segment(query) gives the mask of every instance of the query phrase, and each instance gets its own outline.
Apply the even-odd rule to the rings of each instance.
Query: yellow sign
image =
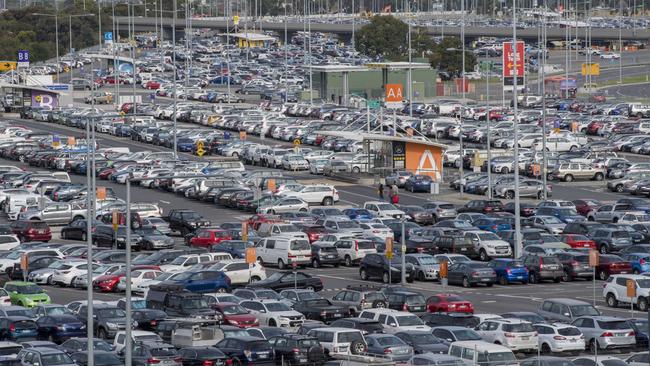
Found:
[[[26,253],[22,253],[21,256],[20,264],[20,268],[24,271],[27,271],[28,269],[28,256]]]
[[[386,237],[385,242],[385,255],[389,260],[393,258],[393,238],[389,237]]]
[[[636,297],[636,283],[635,281],[631,279],[627,279],[626,283],[627,297],[633,298]]]
[[[68,146],[72,146],[76,145],[76,140],[74,136],[69,136],[67,140],[67,144]]]
[[[241,236],[243,241],[248,241],[248,224],[245,220],[243,223],[242,221],[242,232]]]
[[[238,15],[234,15],[236,16],[233,16],[233,23],[234,25],[238,25],[240,20],[240,17]]]
[[[122,111],[118,114],[122,117],[124,117],[126,115],[124,111]]]
[[[300,146],[301,144],[301,140],[299,139],[294,139],[293,143],[295,147],[296,146]]]
[[[446,278],[448,274],[448,263],[447,261],[443,261],[440,263],[439,274],[439,278]]]
[[[40,103],[42,100],[42,96],[40,95],[36,95],[34,98],[36,102]]]
[[[600,72],[600,68],[599,63],[582,63],[581,73],[583,77],[589,75],[593,76],[599,76]]]
[[[15,70],[17,67],[17,63],[14,61],[0,61],[0,72]]]
[[[240,140],[246,140],[247,136],[247,132],[245,131],[241,131],[240,130],[239,135]]]
[[[202,157],[205,153],[204,146],[204,142],[201,140],[200,139],[197,143],[197,148],[196,152],[199,157]]]
[[[106,187],[97,187],[96,190],[97,199],[100,200],[105,200],[107,194]]]
[[[246,263],[250,264],[254,264],[256,261],[256,248],[254,247],[249,247],[251,248],[246,248],[245,253],[245,255]]]
[[[113,210],[112,213],[112,222],[113,230],[116,231],[117,231],[119,224],[120,220],[119,211],[117,210]]]

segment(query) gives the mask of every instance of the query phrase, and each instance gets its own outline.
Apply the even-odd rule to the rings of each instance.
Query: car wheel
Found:
[[[49,284],[51,287],[52,283],[52,275],[51,275],[47,278],[46,282],[48,286]]]
[[[574,179],[572,175],[570,174],[568,174],[564,176],[564,181],[567,182],[572,182]]]
[[[600,246],[599,250],[601,254],[608,254],[609,251],[607,245],[604,244]]]
[[[366,272],[365,269],[361,269],[360,272],[360,278],[365,281],[368,280],[368,277]]]
[[[596,173],[594,177],[594,180],[598,181],[602,181],[604,178],[604,177],[602,173]]]
[[[286,267],[286,266],[283,260],[282,259],[278,259],[278,267],[280,270],[284,270]]]
[[[387,285],[390,281],[391,280],[388,272],[384,272],[382,276],[382,280],[384,284],[385,282]]]
[[[226,288],[222,287],[219,287],[216,292],[219,293],[225,293],[227,292]]]
[[[509,168],[505,167],[501,169],[501,173],[504,174],[508,174],[510,173]]]
[[[264,263],[261,257],[259,257],[256,259],[258,260],[256,261],[262,265],[264,264]]]
[[[99,338],[104,339],[108,339],[108,335],[105,329],[103,328],[99,328],[97,333]]]
[[[607,306],[612,307],[614,308],[618,306],[618,301],[613,293],[608,293],[606,296],[606,302]]]
[[[365,344],[361,341],[355,341],[350,345],[351,353],[355,355],[359,355],[363,354],[366,350],[366,348]]]
[[[506,193],[505,191],[504,198],[509,199],[513,199],[514,197],[514,192],[512,191],[507,191]]]
[[[325,206],[331,206],[333,203],[333,198],[329,197],[325,197],[322,202],[322,205]]]
[[[417,276],[418,281],[424,281],[426,280],[424,272],[420,271]]]
[[[466,288],[470,288],[471,287],[471,283],[469,281],[467,277],[463,277],[462,284],[462,286]]]
[[[318,259],[313,259],[312,262],[312,267],[316,269],[319,268],[320,268],[320,261],[319,263]]]
[[[545,343],[543,343],[541,347],[541,352],[544,354],[549,354],[551,353],[551,349],[549,345]]]
[[[621,184],[620,184],[615,187],[615,191],[618,193],[622,193],[624,190],[624,186]]]
[[[642,312],[647,312],[648,310],[648,302],[647,298],[641,297],[638,300],[637,305],[638,309]]]
[[[270,319],[268,323],[269,327],[276,327],[277,325],[274,319]]]
[[[74,287],[73,284],[75,283],[76,279],[76,277],[73,277],[68,285],[70,287]]]
[[[598,278],[603,281],[607,280],[609,276],[609,274],[604,270],[602,270],[598,272]]]
[[[61,239],[66,240],[67,240],[67,235],[65,231],[63,229],[61,232]]]
[[[536,273],[532,272],[529,276],[529,282],[533,284],[534,284],[538,283],[539,279],[537,277]]]
[[[589,349],[590,353],[595,353],[597,350],[598,345],[595,339],[592,339],[589,343]]]
[[[344,259],[345,265],[345,266],[349,267],[352,266],[352,261],[350,256],[348,255],[346,255]]]
[[[566,269],[563,273],[562,278],[563,281],[566,282],[570,282],[572,281],[572,277],[568,272]]]
[[[505,276],[500,276],[498,280],[499,280],[499,284],[504,286],[508,285],[509,281],[508,280]]]
[[[356,174],[360,173],[360,168],[358,167],[353,167],[352,170],[352,172]]]
[[[490,258],[487,254],[485,250],[483,249],[481,249],[479,253],[479,259],[484,262],[488,261]]]

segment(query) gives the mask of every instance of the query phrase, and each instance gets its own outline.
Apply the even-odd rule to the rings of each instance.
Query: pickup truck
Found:
[[[50,225],[61,224],[67,224],[72,221],[86,218],[86,209],[76,204],[58,202],[56,203],[48,204],[43,210],[27,210],[18,214],[18,220],[36,220],[43,221]]]
[[[211,222],[203,218],[200,214],[193,210],[185,209],[172,209],[166,217],[162,217],[165,221],[169,222],[170,229],[173,231],[180,232],[183,237],[201,227],[209,226]]]

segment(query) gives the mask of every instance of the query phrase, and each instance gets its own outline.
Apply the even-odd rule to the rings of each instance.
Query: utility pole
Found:
[[[516,20],[516,0],[513,0],[512,17],[513,36],[512,43],[514,68],[513,73],[513,99],[514,141],[514,195],[515,193],[514,202],[515,220],[514,247],[515,249],[514,258],[519,258],[522,254],[521,230],[520,213],[519,173],[519,159],[518,136],[518,114],[517,116],[518,108],[517,94],[518,88],[518,61],[523,63],[524,55],[518,55],[517,50],[517,35],[516,31],[517,27]],[[525,75],[521,75],[522,79]]]

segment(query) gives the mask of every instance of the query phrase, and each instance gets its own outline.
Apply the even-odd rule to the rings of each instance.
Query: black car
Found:
[[[112,225],[99,225],[95,227],[95,231],[92,236],[93,245],[100,247],[117,247],[117,249],[124,249],[126,244],[126,226],[122,225],[118,226],[118,230],[114,232]],[[132,249],[138,249],[142,238],[138,235],[132,232],[131,235],[131,245]]]
[[[93,325],[93,331],[99,338],[108,339],[112,339],[119,330],[124,330],[126,326],[126,314],[123,310],[108,304],[94,304],[93,309],[94,318]],[[77,315],[80,321],[86,324],[88,310],[86,305],[80,305]]]
[[[324,364],[327,358],[323,348],[317,338],[305,335],[293,334],[286,334],[281,336],[273,337],[268,340],[275,354],[275,359],[285,362],[291,365],[301,364],[305,364],[317,366]]]
[[[436,313],[427,313],[420,316],[425,323],[427,325],[431,327],[444,326],[457,326],[470,328],[474,328],[479,324],[479,320],[470,313],[459,313],[455,312],[451,313],[440,312]]]
[[[124,362],[113,352],[95,349],[93,353],[93,364],[97,366],[123,366]],[[82,366],[88,365],[88,351],[81,351],[81,352],[72,353],[71,357],[77,365]]]
[[[314,268],[318,268],[324,265],[331,265],[335,267],[339,266],[341,260],[338,254],[337,248],[330,244],[311,244],[311,263]]]
[[[222,351],[215,347],[187,347],[179,350],[179,354],[182,359],[183,366],[218,366],[226,364],[228,358]]]
[[[486,214],[492,212],[497,212],[504,211],[504,206],[502,202],[498,200],[472,200],[465,205],[457,209],[457,213],[474,212],[482,213]]]
[[[233,359],[235,364],[242,365],[258,365],[263,364],[275,365],[273,350],[270,343],[266,340],[250,336],[239,336],[235,337],[226,338],[217,343],[216,346],[219,349],[230,358]]]
[[[385,331],[382,325],[377,320],[362,318],[344,318],[330,323],[330,326],[334,328],[346,328],[357,329],[361,330],[365,334],[377,334],[384,333]]]
[[[334,305],[327,299],[309,299],[307,300],[296,301],[293,305],[293,309],[305,315],[306,319],[322,321],[326,323],[338,319],[346,317],[349,315],[349,310],[343,307]]]
[[[442,353],[446,354],[448,352],[449,346],[445,341],[434,336],[431,332],[421,331],[413,331],[409,332],[401,332],[395,333],[395,336],[399,338],[413,348],[414,353],[419,354],[430,352],[433,353]]]
[[[490,288],[496,281],[496,274],[494,270],[486,265],[488,263],[476,262],[461,262],[449,265],[448,270],[448,284],[454,284],[461,285],[464,287],[471,287],[480,284],[484,284]]]
[[[280,290],[289,288],[312,289],[315,291],[320,291],[324,288],[321,279],[307,274],[303,272],[292,272],[288,271],[286,272],[275,272],[270,276],[263,280],[255,282],[249,284],[248,287],[259,288],[264,288],[276,290]]]
[[[390,292],[386,294],[388,302],[388,308],[397,310],[401,311],[418,312],[422,312],[426,311],[426,300],[423,295],[415,292],[409,291],[397,291],[393,292]]]
[[[60,343],[68,339],[81,336],[86,334],[86,326],[76,317],[73,315],[63,314],[61,315],[49,315],[40,317],[36,322],[38,329],[38,337],[41,339],[46,339],[55,342]]]
[[[46,268],[53,264],[53,263],[62,260],[57,256],[27,256],[28,266],[27,275],[32,272],[37,270]],[[16,263],[11,271],[8,271],[8,275],[10,279],[14,280],[23,279],[24,274],[22,269],[20,263]]]
[[[86,338],[72,338],[62,343],[59,347],[68,353],[71,354],[78,352],[87,351],[88,339]],[[101,351],[112,352],[114,349],[112,345],[103,340],[98,338],[93,338],[93,347],[95,351]]]
[[[574,252],[557,252],[555,255],[562,264],[564,273],[562,279],[563,281],[568,282],[580,278],[590,280],[593,278],[593,269],[589,265],[589,260],[588,253]]]
[[[133,311],[132,316],[133,320],[137,322],[138,326],[138,329],[150,331],[155,331],[158,323],[168,317],[164,311],[155,309],[137,309]]]
[[[132,366],[151,366],[151,360],[158,360],[158,363],[163,364],[172,363],[180,359],[179,354],[175,347],[169,344],[158,342],[144,342],[133,345],[132,356]],[[119,356],[124,356],[124,349],[119,352]]]
[[[232,257],[236,259],[238,258],[242,259],[245,258],[245,254],[246,248],[253,247],[254,243],[250,241],[245,242],[241,240],[226,240],[221,242],[217,245],[213,245],[209,248],[211,252],[223,252],[231,254]]]
[[[387,259],[384,255],[378,254],[367,254],[361,261],[359,271],[361,279],[366,281],[372,278],[380,278],[384,283],[395,282],[399,282],[401,279],[401,258],[395,255],[392,260]],[[415,275],[415,270],[413,265],[407,263],[405,271],[406,273],[406,280],[410,283],[414,281]]]
[[[79,219],[71,222],[67,225],[61,229],[61,239],[87,241],[87,226],[88,222],[84,219]],[[94,226],[101,225],[101,221],[94,220],[92,224]]]

